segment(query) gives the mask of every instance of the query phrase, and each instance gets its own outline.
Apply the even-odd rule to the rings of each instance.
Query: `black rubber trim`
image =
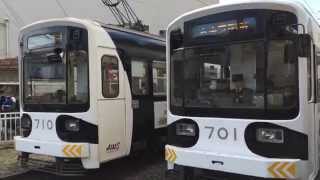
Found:
[[[179,147],[187,148],[192,147],[198,142],[199,138],[199,127],[197,123],[194,120],[190,119],[180,119],[173,123],[168,126],[168,144],[171,145]],[[196,128],[196,135],[192,137],[190,136],[180,136],[176,135],[176,125],[178,124],[181,123],[194,124]]]
[[[32,120],[30,116],[31,115],[29,115],[25,113],[24,113],[21,118],[21,122],[22,136],[25,137],[29,137],[31,133],[32,129]],[[25,128],[24,129],[24,124],[28,122],[23,122],[25,121],[30,121],[31,127],[29,129]]]
[[[65,115],[58,116],[58,117],[56,121],[56,129],[58,137],[62,140],[68,142],[77,143],[81,143],[79,142],[85,143],[98,144],[98,126],[87,122],[81,119],[71,116]],[[80,124],[80,131],[78,132],[71,132],[66,130],[65,128],[65,124],[64,124],[66,119],[75,119],[79,120]]]
[[[252,152],[258,155],[269,158],[278,158],[295,159],[308,160],[308,135],[293,130],[285,127],[270,123],[262,122],[256,122],[251,124],[246,128],[245,133],[245,140],[248,147]],[[280,144],[272,143],[265,143],[257,141],[256,136],[256,130],[259,128],[269,128],[284,129],[284,143]]]

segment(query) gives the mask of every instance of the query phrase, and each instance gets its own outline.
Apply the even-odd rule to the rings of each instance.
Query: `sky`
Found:
[[[320,0],[297,0],[295,1],[300,1],[306,4],[312,9],[315,14],[318,14],[315,16],[319,17],[320,20]],[[227,2],[238,1],[240,0],[218,0],[221,2]]]
[[[314,9],[314,11],[315,11],[319,13],[320,13],[320,0],[303,0],[301,1],[305,1],[310,5],[308,6],[312,6],[310,7]]]

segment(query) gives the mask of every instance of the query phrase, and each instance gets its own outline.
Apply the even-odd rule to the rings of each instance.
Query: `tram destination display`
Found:
[[[192,38],[204,37],[209,36],[220,36],[227,35],[232,32],[244,32],[251,31],[255,32],[256,30],[256,18],[252,17],[247,17],[249,18],[244,18],[241,20],[234,19],[232,20],[228,20],[217,22],[195,25],[192,29]]]

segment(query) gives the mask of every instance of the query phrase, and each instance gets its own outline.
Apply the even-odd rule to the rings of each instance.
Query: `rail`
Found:
[[[0,147],[1,145],[12,144],[14,141],[14,136],[18,136],[22,134],[21,123],[20,117],[20,113],[18,112],[11,112],[9,113],[0,113]]]

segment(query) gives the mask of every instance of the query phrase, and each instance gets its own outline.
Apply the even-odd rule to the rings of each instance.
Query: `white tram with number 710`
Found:
[[[102,25],[94,21],[67,18],[49,20],[38,22],[25,27],[21,30],[20,41],[20,47],[21,53],[19,59],[20,64],[21,96],[21,120],[23,131],[23,136],[15,137],[15,146],[17,151],[21,152],[21,164],[45,163],[41,170],[52,167],[56,173],[65,174],[75,174],[82,169],[97,169],[101,163],[129,155],[131,151],[147,147],[158,148],[165,139],[166,131],[166,76],[165,53],[165,41],[159,37],[107,25]],[[56,166],[52,166],[51,162],[35,161],[30,154],[46,155],[54,158]]]
[[[180,179],[198,179],[199,175],[217,179],[291,179],[314,180],[318,174],[319,168],[320,70],[320,30],[319,25],[309,10],[302,3],[286,0],[244,0],[237,2],[210,6],[187,13],[181,16],[169,25],[167,33],[167,55],[169,75],[168,100],[168,144],[166,148],[166,158],[169,170],[178,169],[180,173]]]

